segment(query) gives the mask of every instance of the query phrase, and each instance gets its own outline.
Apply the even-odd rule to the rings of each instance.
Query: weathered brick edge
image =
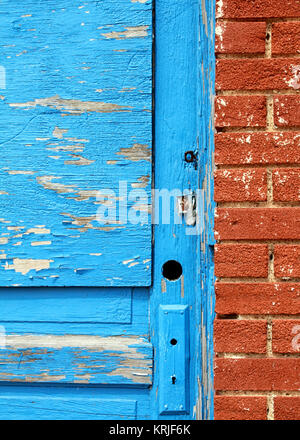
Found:
[[[216,298],[216,317],[214,329],[215,369],[215,419],[261,420],[300,419],[300,96],[300,0],[216,0],[216,53],[217,63],[215,124],[216,128],[215,179],[215,200],[218,204],[215,221],[215,235],[217,242],[215,250]]]

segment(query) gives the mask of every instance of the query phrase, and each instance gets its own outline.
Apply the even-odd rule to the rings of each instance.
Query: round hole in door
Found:
[[[177,344],[177,340],[174,338],[173,337],[170,341],[171,345],[173,345],[173,346]]]
[[[164,277],[170,281],[174,281],[178,280],[181,276],[183,271],[180,263],[174,260],[170,260],[163,264],[162,271]]]

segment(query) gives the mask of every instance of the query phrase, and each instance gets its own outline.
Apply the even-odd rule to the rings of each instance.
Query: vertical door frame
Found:
[[[214,206],[213,199],[214,91],[215,61],[214,56],[215,2],[210,0],[182,0],[171,3],[167,0],[155,0],[154,85],[154,186],[156,190],[189,190],[197,193],[197,223],[195,227],[161,223],[154,225],[153,283],[150,302],[150,334],[154,349],[154,378],[151,393],[152,419],[213,419],[213,344],[212,335],[214,314],[213,235],[213,218]],[[164,367],[167,362],[168,342],[172,333],[172,320],[168,321],[168,310],[179,309],[187,305],[189,322],[186,326],[184,338],[189,348],[185,352],[188,375],[184,388],[172,394],[169,373]],[[182,276],[177,281],[168,281],[162,274],[162,265],[169,260],[175,260],[181,263],[183,270]],[[195,159],[190,162],[186,152],[194,151]],[[155,216],[159,203],[158,198],[153,198]],[[186,402],[179,406],[180,394]],[[179,376],[185,372],[177,371]],[[181,325],[178,320],[177,330]]]

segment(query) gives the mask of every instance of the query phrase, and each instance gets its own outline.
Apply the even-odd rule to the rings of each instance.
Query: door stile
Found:
[[[199,37],[197,50],[198,80],[198,127],[200,151],[199,160],[199,187],[202,192],[202,202],[199,210],[201,229],[199,244],[199,251],[197,255],[198,279],[199,293],[196,297],[196,309],[198,316],[196,320],[199,324],[201,331],[197,333],[197,345],[201,361],[196,364],[197,389],[196,416],[196,420],[213,420],[214,402],[213,367],[214,352],[213,339],[213,324],[215,315],[214,268],[214,218],[215,204],[213,196],[214,190],[214,138],[215,134],[214,125],[215,75],[215,0],[198,0]]]
[[[155,15],[155,123],[154,150],[155,164],[154,179],[155,183],[154,212],[154,282],[150,303],[151,341],[154,347],[154,376],[151,402],[153,419],[202,419],[211,417],[212,383],[211,379],[213,298],[212,240],[211,235],[213,205],[211,200],[212,194],[212,171],[213,127],[212,120],[214,72],[211,55],[213,40],[213,6],[206,2],[185,0],[171,4],[164,0],[157,0]],[[162,199],[156,190],[170,191],[179,190],[179,194],[171,198],[171,217],[181,217],[182,224],[164,224],[161,217]],[[169,261],[177,261],[182,267],[182,275],[171,281],[166,276],[175,276],[178,268],[173,262],[168,269],[163,265]],[[194,194],[196,199],[196,224],[193,226],[193,213],[189,204]],[[180,194],[188,194],[187,199],[182,199]],[[182,209],[182,200],[188,204]]]

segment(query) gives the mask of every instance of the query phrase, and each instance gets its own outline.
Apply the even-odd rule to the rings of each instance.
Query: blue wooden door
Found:
[[[199,184],[199,139],[196,107],[198,71],[196,62],[198,34],[198,2],[182,1],[170,5],[166,0],[156,1],[156,46],[153,45],[153,0],[28,0],[16,1],[2,0],[0,4],[0,65],[0,419],[189,419],[198,417],[201,391],[199,369],[199,314],[196,297],[200,283],[197,252],[200,237],[195,195]],[[154,175],[157,188],[170,191],[178,187],[169,223],[152,216]],[[171,224],[175,214],[182,222]],[[156,141],[154,162],[152,134]],[[156,116],[152,111],[155,96]]]

